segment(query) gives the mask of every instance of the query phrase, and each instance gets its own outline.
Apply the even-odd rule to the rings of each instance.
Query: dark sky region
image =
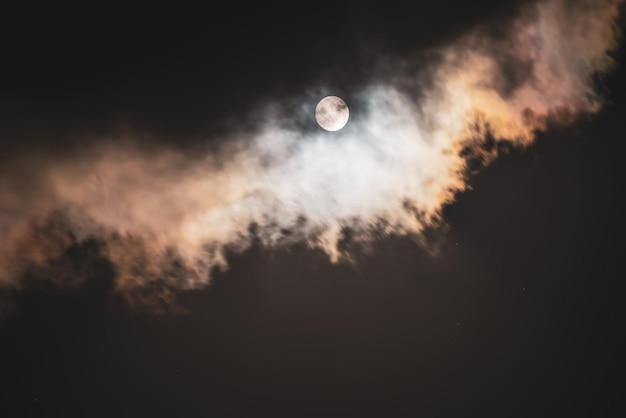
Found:
[[[115,291],[116,268],[99,250],[100,242],[91,239],[65,251],[81,284],[66,286],[46,279],[46,271],[26,274],[21,288],[3,287],[0,332],[0,417],[193,417],[312,416],[351,417],[596,417],[623,416],[626,406],[624,241],[626,221],[624,158],[626,150],[626,60],[622,46],[614,54],[615,70],[595,80],[606,107],[567,126],[557,124],[538,134],[534,144],[524,149],[502,146],[501,156],[470,179],[470,188],[443,209],[444,225],[431,232],[441,249],[435,257],[409,237],[381,237],[368,248],[354,251],[354,262],[331,263],[328,256],[301,243],[270,250],[256,241],[247,251],[228,254],[229,269],[215,272],[209,287],[178,292],[178,306],[186,312],[156,312],[131,306]],[[29,153],[72,156],[91,141],[120,136],[120,132],[138,132],[142,148],[171,147],[193,154],[233,129],[255,129],[256,109],[271,101],[291,103],[316,84],[347,98],[379,76],[421,63],[405,59],[409,54],[445,44],[480,23],[497,35],[519,11],[521,3],[482,0],[414,2],[206,2],[201,7],[84,5],[79,7],[21,5],[4,10],[1,28],[0,103],[0,164],[5,166]],[[37,167],[25,166],[20,173],[37,173]]]

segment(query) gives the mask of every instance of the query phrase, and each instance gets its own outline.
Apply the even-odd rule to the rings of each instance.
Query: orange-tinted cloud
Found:
[[[483,147],[485,136],[528,146],[550,118],[566,122],[600,109],[602,103],[593,92],[592,76],[610,69],[609,51],[615,47],[619,36],[615,25],[621,1],[613,0],[575,1],[549,0],[530,5],[497,36],[481,27],[436,52],[442,58],[428,69],[430,83],[416,101],[412,92],[401,89],[397,80],[378,79],[360,93],[365,111],[337,133],[299,131],[275,115],[253,133],[226,138],[222,148],[198,157],[162,148],[149,151],[132,146],[133,141],[105,141],[64,159],[41,156],[22,157],[0,171],[0,230],[4,236],[0,246],[0,284],[19,288],[23,272],[36,268],[60,283],[71,284],[80,281],[80,274],[59,262],[68,248],[93,239],[116,268],[115,289],[145,303],[156,298],[167,303],[174,290],[200,288],[209,282],[212,267],[226,267],[225,252],[246,250],[253,236],[269,248],[303,241],[326,252],[335,261],[345,256],[338,244],[346,227],[353,231],[353,240],[367,242],[386,234],[420,236],[426,227],[439,224],[443,207],[453,201],[456,193],[466,189],[469,159],[479,155],[485,164],[497,156]]]

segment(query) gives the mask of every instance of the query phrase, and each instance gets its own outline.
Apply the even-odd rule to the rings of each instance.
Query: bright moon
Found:
[[[334,96],[326,96],[316,105],[315,116],[318,123],[322,128],[328,131],[337,131],[345,126],[349,118],[349,110],[347,105],[340,97]]]

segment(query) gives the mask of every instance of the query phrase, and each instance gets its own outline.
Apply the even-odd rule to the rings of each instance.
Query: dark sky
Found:
[[[125,127],[186,143],[213,136],[226,120],[244,124],[243,116],[260,103],[285,96],[291,96],[322,80],[336,91],[346,92],[367,82],[382,53],[393,60],[399,54],[442,43],[481,21],[513,13],[517,8],[492,0],[478,0],[468,6],[461,2],[431,2],[421,5],[414,2],[269,2],[209,2],[197,8],[141,6],[88,8],[77,14],[75,9],[55,5],[45,6],[34,13],[28,5],[6,15],[7,23],[2,25],[1,132],[3,140],[18,146],[14,142],[64,140],[93,133],[111,133]]]
[[[85,285],[68,289],[41,282],[11,295],[12,308],[0,325],[0,416],[105,416],[318,416],[486,416],[503,417],[556,416],[623,416],[626,389],[624,284],[625,186],[626,57],[622,48],[616,54],[618,67],[601,82],[609,102],[604,110],[569,127],[555,127],[539,135],[532,148],[507,152],[472,180],[470,189],[444,211],[448,227],[440,257],[432,258],[409,239],[382,239],[370,252],[358,254],[356,264],[331,264],[327,256],[299,246],[272,252],[258,247],[231,257],[230,270],[217,274],[209,288],[180,295],[188,313],[159,315],[132,311],[117,302],[111,291],[114,272],[107,260],[90,258]],[[2,13],[0,88],[0,161],[39,148],[58,152],[92,134],[113,134],[126,126],[150,134],[150,140],[188,148],[222,130],[266,100],[292,96],[320,81],[346,94],[368,81],[368,59],[384,55],[393,64],[409,51],[442,43],[481,21],[496,23],[515,12],[516,4],[484,1],[300,3],[207,2],[200,8],[86,6],[80,10],[52,5],[36,10],[29,5]]]

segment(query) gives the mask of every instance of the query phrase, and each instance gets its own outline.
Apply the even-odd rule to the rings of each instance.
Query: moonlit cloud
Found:
[[[360,110],[341,132],[307,131],[268,107],[266,118],[250,133],[223,138],[221,149],[194,156],[162,147],[149,151],[133,145],[132,134],[126,141],[99,139],[98,144],[66,158],[24,155],[0,170],[0,233],[0,285],[19,287],[25,271],[38,271],[60,283],[76,283],[79,275],[58,261],[69,248],[94,239],[116,269],[115,289],[140,301],[147,286],[155,290],[147,298],[168,299],[174,290],[199,288],[208,284],[213,267],[226,268],[226,252],[246,250],[254,238],[269,248],[303,242],[325,251],[334,262],[346,256],[338,244],[346,227],[355,241],[365,243],[383,235],[407,235],[419,237],[426,228],[440,224],[442,210],[467,184],[469,158],[479,156],[485,164],[497,156],[483,146],[486,136],[524,146],[531,144],[537,131],[545,128],[547,120],[573,121],[578,115],[598,112],[601,103],[593,92],[592,77],[609,69],[608,52],[616,46],[618,36],[615,26],[620,0],[574,1],[551,0],[530,4],[498,37],[481,27],[435,52],[440,59],[415,74],[375,79],[357,95]],[[420,84],[420,92],[411,91],[409,86]],[[419,80],[428,78],[427,88]]]

